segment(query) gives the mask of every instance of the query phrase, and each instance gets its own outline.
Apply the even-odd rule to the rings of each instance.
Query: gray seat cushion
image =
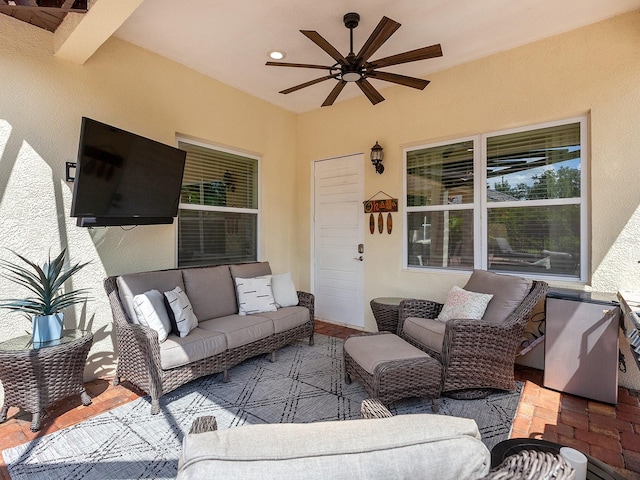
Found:
[[[199,328],[212,332],[217,332],[222,333],[226,336],[227,342],[227,347],[230,349],[245,345],[267,337],[274,334],[274,325],[271,319],[256,315],[248,315],[242,316],[233,314],[228,316],[212,319],[199,323]]]
[[[345,340],[344,349],[354,361],[370,374],[374,375],[375,368],[379,365],[390,361],[420,358],[430,358],[429,355],[403,340],[395,334],[379,334],[375,335],[366,335],[349,337]]]
[[[307,307],[293,306],[291,307],[285,307],[277,309],[275,312],[263,312],[257,315],[273,320],[275,334],[281,333],[288,330],[306,324],[310,319],[310,314]]]
[[[494,295],[489,303],[483,316],[483,320],[492,323],[501,323],[505,321],[522,302],[532,288],[532,280],[520,277],[507,275],[502,275],[482,270],[474,270],[464,289],[475,292]]]
[[[184,436],[177,479],[240,478],[280,479],[297,478],[326,480],[361,479],[415,479],[454,480],[480,478],[487,474],[490,466],[490,454],[481,440],[475,420],[441,415],[415,414],[379,419],[367,419],[299,424],[280,424],[250,425]]]
[[[434,351],[438,352],[442,352],[442,348],[446,326],[446,323],[435,319],[430,319],[410,317],[404,320],[403,329],[403,333],[414,340]]]
[[[183,270],[183,275],[186,293],[192,305],[195,314],[198,319],[210,319],[234,314],[238,312],[235,288],[230,272],[229,266],[210,267],[187,269]]]
[[[169,270],[165,271],[160,271],[126,274],[122,275],[117,278],[118,293],[125,312],[132,323],[138,323],[137,317],[133,305],[133,297],[153,289],[157,290],[162,293],[175,289],[178,285],[184,292],[185,288],[183,280],[182,271],[176,270]]]
[[[207,358],[226,351],[227,347],[226,337],[223,333],[204,330],[197,327],[191,330],[187,336],[181,338],[174,334],[169,334],[166,341],[160,344],[160,355],[162,368],[166,370],[184,365]]]

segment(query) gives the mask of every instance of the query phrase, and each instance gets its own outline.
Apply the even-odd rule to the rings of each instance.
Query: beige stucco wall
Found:
[[[373,107],[364,97],[301,115],[300,121],[300,159],[299,181],[302,186],[311,177],[311,161],[357,152],[368,152],[377,139],[385,149],[385,173],[379,176],[369,164],[365,170],[365,199],[381,190],[400,200],[400,209],[404,206],[403,192],[402,149],[409,146],[588,114],[590,121],[591,263],[588,284],[581,288],[613,293],[622,288],[640,290],[640,212],[638,208],[640,197],[639,167],[640,143],[640,13],[634,12],[558,36],[465,64],[429,76],[431,83],[423,92],[395,86],[381,91],[387,100]],[[410,296],[443,300],[452,284],[464,285],[469,275],[444,272],[411,272],[402,269],[402,241],[403,219],[401,213],[394,216],[394,230],[391,235],[365,234],[365,295],[366,329],[376,329],[367,301],[378,296]],[[309,217],[311,193],[300,194],[299,237],[302,242],[311,227]],[[311,255],[308,246],[302,257]],[[441,47],[447,56],[447,44]],[[553,282],[552,286],[568,286]]]
[[[148,226],[126,231],[115,227],[91,230],[76,227],[68,216],[72,186],[64,181],[64,162],[75,161],[81,116],[88,116],[172,145],[178,133],[262,156],[262,209],[261,258],[269,260],[275,272],[292,271],[299,289],[310,289],[311,163],[315,160],[368,151],[377,139],[385,149],[385,173],[378,176],[368,164],[365,170],[365,199],[381,190],[398,198],[402,209],[402,148],[413,145],[587,114],[590,119],[592,244],[589,288],[613,292],[619,289],[640,290],[640,227],[638,166],[640,111],[640,13],[636,12],[431,75],[431,83],[424,92],[396,86],[382,90],[387,100],[374,107],[362,96],[302,115],[294,115],[119,40],[109,40],[82,66],[53,57],[52,34],[0,14],[0,86],[0,244],[39,260],[67,245],[74,261],[92,261],[73,284],[93,290],[86,308],[69,314],[66,325],[92,329],[96,337],[86,372],[88,377],[112,374],[114,361],[110,311],[101,286],[104,275],[174,266],[175,226]],[[365,294],[366,329],[376,329],[367,301],[382,294],[443,299],[452,284],[464,284],[467,274],[439,272],[410,272],[402,269],[402,214],[394,215],[394,233],[372,236],[366,231]],[[15,335],[29,326],[13,314],[0,310],[0,341]],[[20,294],[0,278],[0,298]],[[9,258],[8,250],[0,248],[0,258]]]
[[[174,146],[177,133],[261,156],[261,191],[262,213],[261,258],[269,260],[275,272],[293,271],[295,281],[302,286],[309,283],[297,273],[296,222],[297,187],[296,182],[297,116],[118,39],[110,39],[82,66],[53,56],[52,34],[0,14],[0,85],[0,229],[0,258],[11,258],[10,248],[40,263],[45,261],[50,250],[54,255],[67,245],[73,262],[92,262],[74,281],[73,286],[89,288],[91,297],[85,309],[67,312],[65,325],[91,329],[95,337],[86,372],[88,378],[113,374],[114,360],[110,309],[101,285],[105,275],[172,267],[175,263],[175,226],[116,227],[89,229],[76,227],[69,214],[73,185],[64,181],[65,161],[76,161],[81,117],[87,116]],[[17,314],[0,309],[0,341],[29,329],[30,325]],[[4,279],[0,279],[0,298],[25,295]]]

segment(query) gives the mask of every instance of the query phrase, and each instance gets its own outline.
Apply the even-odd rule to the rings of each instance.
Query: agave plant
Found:
[[[49,261],[41,267],[23,256],[12,251],[26,266],[8,261],[0,261],[0,265],[6,270],[2,277],[24,287],[31,292],[31,296],[23,299],[5,299],[0,304],[0,308],[17,311],[36,316],[45,316],[54,314],[61,311],[67,307],[84,302],[86,298],[87,289],[78,289],[65,292],[61,292],[64,283],[88,263],[78,263],[63,271],[66,248],[52,261],[49,254]]]

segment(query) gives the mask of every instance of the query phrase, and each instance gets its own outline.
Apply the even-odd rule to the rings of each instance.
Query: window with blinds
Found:
[[[584,281],[587,243],[585,223],[587,217],[586,166],[586,118],[582,117],[568,121],[505,132],[489,133],[459,142],[406,149],[406,214],[407,236],[405,262],[407,267],[462,269],[480,268],[489,270],[538,275]]]
[[[178,266],[209,265],[257,261],[258,229],[258,159],[253,157],[183,140],[179,140],[178,147],[187,152],[178,219]]]
[[[407,244],[408,254],[407,262],[409,266],[459,269],[472,269],[474,260],[473,240],[474,220],[474,169],[473,140],[449,144],[411,150],[406,153],[407,172],[408,240]]]

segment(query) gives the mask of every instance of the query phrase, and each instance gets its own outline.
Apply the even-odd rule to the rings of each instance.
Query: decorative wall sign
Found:
[[[382,233],[384,228],[384,221],[382,213],[379,213],[378,216],[378,229],[379,233]]]
[[[390,212],[387,215],[387,233],[390,234],[392,233],[393,222],[392,221],[392,216]]]
[[[391,198],[384,200],[368,200],[364,202],[364,213],[387,212],[398,212],[398,199]]]
[[[364,206],[364,213],[389,212],[398,212],[398,199],[393,198],[384,192],[380,191],[369,199],[363,202]],[[387,199],[375,200],[372,198],[381,193],[388,197]]]
[[[373,234],[374,234],[375,230],[375,219],[373,213],[370,214],[369,223],[370,233]]]

